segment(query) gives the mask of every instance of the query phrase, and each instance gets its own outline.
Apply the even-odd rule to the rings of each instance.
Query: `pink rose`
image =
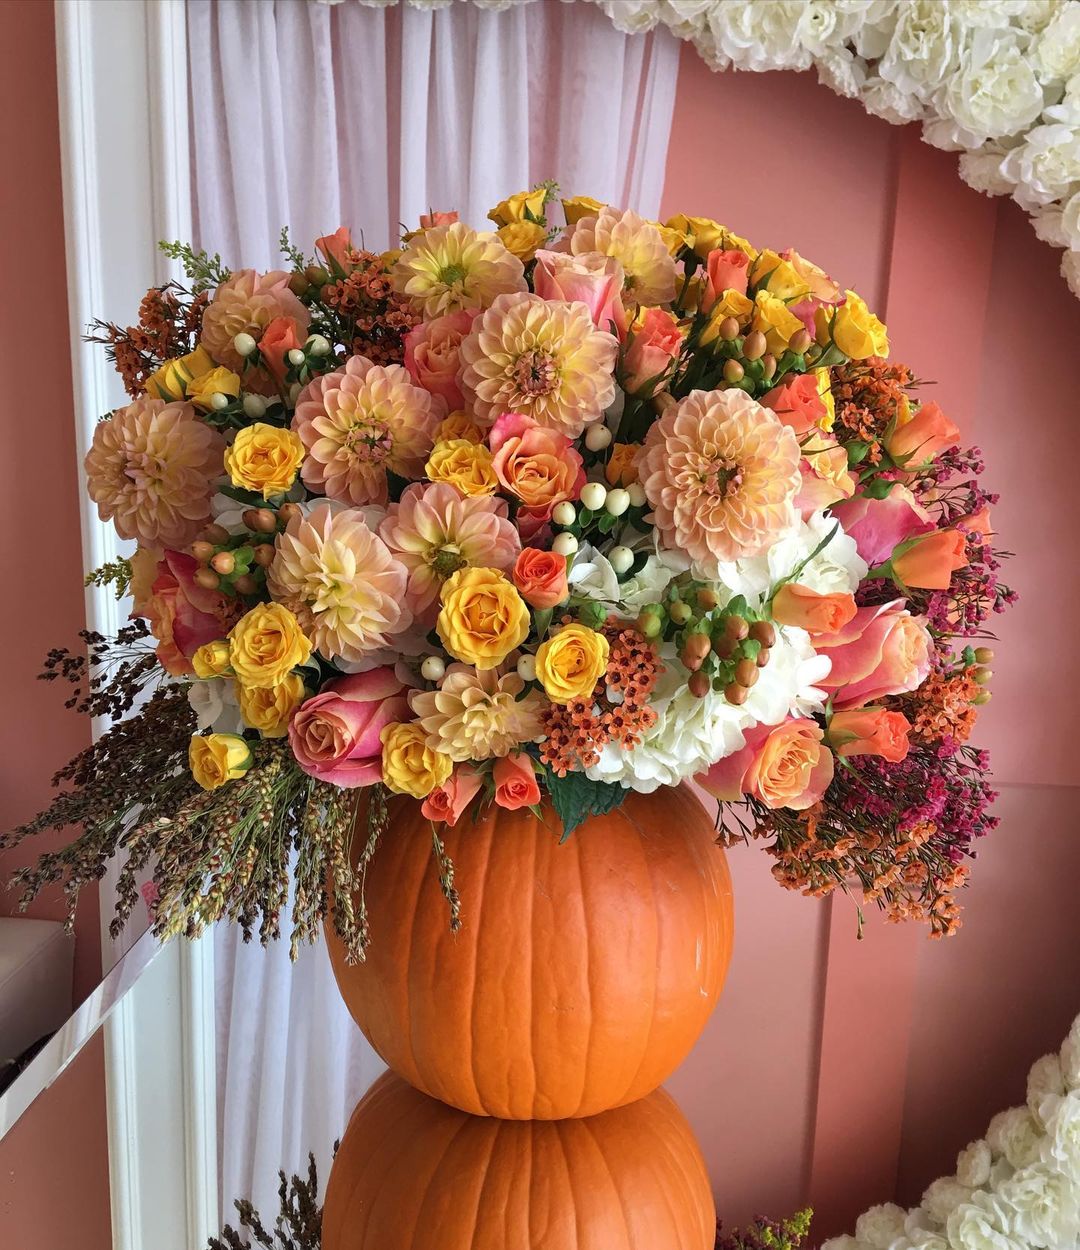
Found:
[[[538,249],[533,274],[534,292],[543,299],[585,303],[595,326],[609,332],[613,321],[618,328],[624,327],[626,319],[621,300],[624,279],[622,266],[616,259],[596,253],[583,253],[578,255]]]
[[[831,672],[816,684],[834,695],[834,706],[838,708],[859,707],[886,696],[914,690],[925,680],[930,670],[932,641],[923,618],[912,616],[900,598],[884,605],[860,608],[849,623],[833,634],[814,638],[815,649],[832,660]]]
[[[461,310],[419,324],[407,333],[404,339],[404,365],[414,382],[431,393],[443,397],[450,411],[463,408],[464,400],[458,381],[460,343],[470,331],[479,310]]]
[[[906,486],[897,483],[882,500],[860,496],[839,504],[831,511],[846,532],[855,542],[859,554],[872,568],[888,560],[896,546],[914,536],[934,529],[934,521]]]
[[[297,332],[297,324],[292,317],[279,316],[269,321],[258,343],[258,348],[264,365],[279,385],[284,381],[287,369],[286,353],[295,348],[302,348],[303,342]]]
[[[819,427],[819,423],[826,415],[825,403],[819,391],[816,377],[811,373],[795,375],[766,393],[759,401],[762,405],[773,410],[782,423],[790,427],[800,438]]]
[[[725,250],[715,249],[709,253],[706,263],[706,279],[699,310],[707,314],[726,290],[733,290],[745,296],[748,285],[750,258],[745,252],[737,249]]]
[[[482,775],[470,766],[464,765],[456,768],[448,781],[430,793],[422,804],[421,813],[425,818],[453,826],[481,787]]]
[[[388,724],[407,720],[410,715],[404,687],[390,666],[336,679],[301,706],[291,720],[288,731],[291,748],[300,768],[311,776],[343,788],[366,786],[381,780],[382,730]]]
[[[158,640],[157,659],[172,676],[190,675],[193,671],[190,661],[196,650],[205,643],[224,637],[238,618],[237,600],[230,600],[219,591],[204,589],[193,578],[200,565],[191,555],[167,549],[157,567],[157,575],[150,589],[149,597],[136,614],[148,620],[152,634]]]
[[[493,770],[493,778],[495,786],[495,802],[499,806],[510,811],[540,803],[540,791],[536,780],[533,760],[523,752],[496,759]]]
[[[320,237],[315,240],[315,247],[332,273],[339,277],[345,275],[349,270],[346,255],[354,249],[348,227],[342,226],[331,235]]]
[[[803,444],[803,457],[800,462],[800,487],[794,503],[803,520],[852,496],[857,484],[848,470],[847,452],[829,436],[819,432],[810,434]]]
[[[453,224],[459,221],[459,213],[455,210],[448,211],[434,211],[420,215],[419,222],[421,229],[428,229]]]
[[[697,779],[704,788],[721,800],[735,801],[745,795],[751,795],[772,809],[787,808],[802,811],[820,802],[834,777],[834,757],[823,741],[824,735],[820,726],[812,719],[792,718],[773,727],[757,725],[747,733],[744,747],[716,764]]]
[[[936,402],[930,401],[921,405],[914,417],[904,425],[898,425],[885,444],[888,454],[898,461],[908,461],[912,464],[921,464],[936,457],[943,451],[959,444],[960,431],[944,413]]]
[[[489,433],[488,442],[493,455],[493,467],[501,486],[523,504],[532,532],[548,520],[555,505],[565,500],[576,499],[585,481],[582,458],[569,438],[557,431],[540,426],[532,417],[505,412],[497,419]],[[519,530],[523,519],[519,513]]]
[[[630,393],[644,392],[651,393],[660,386],[673,361],[679,357],[684,335],[677,318],[671,312],[655,307],[646,308],[631,324],[627,336],[628,345],[620,367],[621,381],[624,389]]]

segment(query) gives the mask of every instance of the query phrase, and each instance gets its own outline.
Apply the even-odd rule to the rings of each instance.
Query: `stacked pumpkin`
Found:
[[[710,819],[689,790],[682,788],[630,795],[622,807],[587,821],[564,841],[555,811],[489,807],[483,818],[444,830],[464,913],[459,931],[451,933],[431,855],[431,828],[415,803],[392,803],[390,828],[367,874],[372,943],[365,962],[349,966],[331,925],[326,931],[339,988],[356,1022],[391,1069],[356,1107],[329,1180],[324,1219],[325,1250],[711,1250],[716,1219],[708,1177],[689,1125],[659,1086],[687,1055],[716,1004],[730,958],[733,924],[730,877]]]

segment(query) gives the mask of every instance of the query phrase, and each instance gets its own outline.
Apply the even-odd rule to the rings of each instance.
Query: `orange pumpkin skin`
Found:
[[[561,824],[549,806],[540,821],[526,808],[512,813],[492,806],[479,822],[467,815],[443,835],[463,907],[461,930],[452,934],[431,851],[431,827],[412,800],[392,804],[390,827],[368,872],[367,889],[372,938],[366,962],[349,967],[330,925],[326,934],[340,990],[354,1019],[388,1065],[418,1089],[464,1111],[507,1119],[559,1119],[596,1114],[635,1101],[659,1086],[684,1059],[709,1018],[721,991],[734,937],[730,876],[710,818],[688,789],[631,794],[620,809],[587,821],[560,845]]]
[[[381,1077],[356,1108],[335,1159],[327,1185],[322,1230],[323,1250],[713,1250],[716,1215],[707,1172],[692,1132],[673,1100],[663,1091],[591,1119],[556,1122],[511,1122],[466,1115],[423,1095],[391,1072]]]

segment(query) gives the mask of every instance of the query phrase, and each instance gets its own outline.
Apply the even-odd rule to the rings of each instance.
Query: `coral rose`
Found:
[[[630,324],[628,332],[628,344],[620,365],[620,380],[625,390],[632,394],[642,393],[648,395],[660,388],[674,361],[678,359],[684,338],[684,332],[674,314],[658,307],[640,308]]]
[[[904,586],[921,589],[947,590],[950,584],[953,572],[968,565],[966,535],[956,528],[934,531],[914,538],[905,543],[892,558],[891,563],[894,575]]]
[[[300,768],[310,776],[343,788],[352,788],[374,784],[382,778],[382,731],[387,725],[401,721],[409,714],[405,689],[390,667],[382,667],[335,680],[301,706],[289,723],[290,746]]]
[[[823,742],[824,732],[813,719],[793,718],[773,727],[757,726],[747,733],[744,747],[721,760],[696,779],[700,785],[722,801],[735,801],[745,795],[754,797],[773,810],[784,808],[804,810],[821,801],[834,775],[834,756]]]
[[[859,707],[880,698],[913,690],[923,683],[931,668],[932,641],[923,618],[914,617],[903,605],[904,600],[898,599],[887,604],[859,608],[852,619],[836,633],[815,638],[815,649],[832,660],[831,672],[815,684],[833,693],[834,706],[838,708]]]
[[[302,348],[304,340],[298,335],[296,321],[290,317],[276,317],[269,323],[258,342],[258,349],[264,366],[280,387],[284,382],[288,367],[286,356],[290,350]]]
[[[458,380],[460,364],[459,350],[462,339],[470,332],[476,316],[476,310],[460,310],[417,325],[404,338],[404,366],[416,384],[441,397],[451,410],[460,409],[464,401]]]
[[[459,221],[459,213],[455,210],[435,211],[420,214],[419,223],[421,230],[426,230],[441,226],[454,224]]]
[[[582,458],[569,438],[555,430],[543,427],[532,418],[514,413],[504,413],[498,418],[489,434],[489,445],[493,455],[493,469],[501,486],[523,504],[533,518],[546,522],[557,503],[578,497],[585,480]]]
[[[382,781],[392,792],[411,795],[415,799],[424,799],[435,789],[445,784],[453,771],[453,764],[449,757],[427,747],[423,729],[414,722],[387,725],[382,731]]]
[[[493,779],[495,786],[495,803],[508,811],[535,805],[540,802],[540,790],[536,779],[534,762],[527,754],[517,753],[496,760],[493,771]]]
[[[272,271],[261,275],[251,268],[234,272],[218,288],[203,315],[200,342],[217,363],[241,375],[246,390],[272,395],[277,394],[277,384],[267,369],[245,367],[245,359],[235,350],[234,339],[239,333],[247,333],[258,342],[271,322],[278,317],[291,318],[302,341],[308,335],[311,314],[289,287],[291,275],[284,271]]]
[[[615,258],[597,253],[585,253],[578,255],[540,249],[536,254],[536,264],[532,275],[535,294],[547,300],[585,303],[594,326],[613,333],[612,327],[621,327],[626,319],[621,300],[624,276],[621,264]]]
[[[483,777],[477,770],[466,765],[457,767],[449,779],[430,793],[422,804],[421,813],[427,819],[453,826],[483,785]]]
[[[282,682],[291,670],[307,662],[313,649],[293,613],[279,603],[257,604],[242,617],[229,634],[230,660],[234,674],[242,686],[275,686]]]
[[[239,429],[232,444],[225,453],[224,466],[234,486],[261,494],[264,499],[283,494],[291,488],[304,458],[304,446],[297,434],[290,430],[260,422]]]
[[[892,762],[899,762],[908,755],[910,723],[902,713],[879,707],[867,707],[834,712],[830,722],[827,737],[829,744],[838,756],[850,757],[864,754],[878,756]]]
[[[567,567],[566,557],[561,554],[532,547],[526,547],[520,552],[513,567],[512,576],[514,583],[522,597],[532,608],[540,610],[553,608],[568,598]]]
[[[819,388],[819,383],[814,374],[791,375],[783,382],[766,393],[758,402],[774,411],[781,421],[788,426],[801,438],[816,429],[823,428],[827,413],[826,405]]]
[[[317,251],[333,274],[338,277],[344,276],[349,271],[348,256],[353,249],[350,232],[347,227],[341,226],[333,234],[317,238],[314,245]]]
[[[897,482],[883,499],[877,499],[861,496],[836,504],[831,513],[841,524],[845,533],[855,541],[859,555],[872,567],[887,562],[896,547],[911,538],[934,528],[933,519],[906,486]]]
[[[886,442],[886,450],[897,462],[920,464],[935,458],[943,451],[959,444],[960,431],[944,413],[936,402],[930,401],[922,404],[910,420],[897,426]]]
[[[196,735],[192,737],[189,746],[189,766],[195,782],[206,791],[215,790],[229,781],[239,779],[250,768],[253,758],[249,744],[240,735],[215,733],[208,735]]]
[[[542,643],[536,652],[536,675],[549,699],[554,703],[565,704],[591,695],[597,683],[606,671],[609,657],[609,643],[606,636],[582,624],[573,623],[565,626]]]
[[[436,624],[436,630],[448,652],[457,659],[480,669],[496,668],[528,635],[530,620],[528,608],[510,581],[498,570],[486,568],[465,568],[455,573],[442,587],[442,605]]]
[[[785,583],[777,591],[772,601],[772,616],[777,623],[803,629],[812,634],[833,634],[850,622],[857,610],[854,598],[850,593],[821,593],[796,583]]]
[[[747,292],[750,258],[746,253],[737,249],[715,249],[708,254],[706,265],[705,285],[700,304],[700,311],[707,314],[726,291],[733,291],[743,295]]]

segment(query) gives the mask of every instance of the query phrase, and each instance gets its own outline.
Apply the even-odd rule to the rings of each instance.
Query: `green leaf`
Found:
[[[223,485],[218,488],[219,492],[240,503],[253,507],[266,507],[266,502],[260,493],[229,485]]]
[[[575,830],[591,816],[605,814],[620,806],[629,793],[628,789],[616,783],[591,781],[584,773],[570,773],[561,778],[549,770],[546,780],[554,807],[563,825],[563,834],[560,841],[565,842]]]

